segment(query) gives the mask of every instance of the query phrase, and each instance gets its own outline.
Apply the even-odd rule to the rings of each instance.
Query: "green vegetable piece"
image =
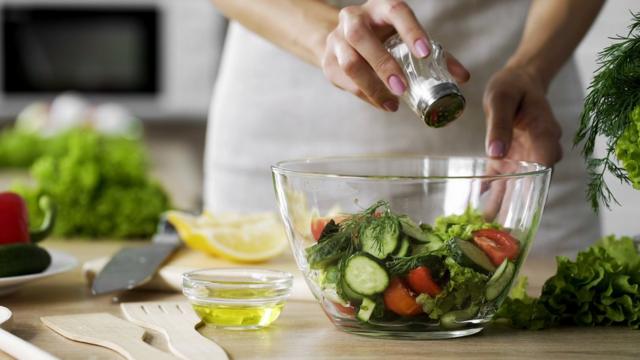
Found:
[[[394,251],[399,244],[400,228],[398,221],[395,217],[388,215],[384,215],[379,218],[372,217],[367,223],[363,225],[360,235],[360,239],[362,250],[370,254],[379,259],[384,259]]]
[[[39,273],[47,269],[51,263],[51,256],[46,250],[34,244],[21,243],[17,244],[0,245],[0,277],[4,277],[25,275]]]
[[[147,155],[140,140],[102,134],[88,129],[74,129],[43,141],[43,150],[31,166],[30,170],[36,186],[16,185],[15,189],[28,203],[30,223],[38,224],[43,222],[45,215],[38,205],[42,195],[48,195],[57,207],[56,223],[53,232],[56,236],[94,238],[128,238],[147,237],[154,233],[160,215],[169,208],[169,200],[164,189],[147,175],[148,169]],[[43,233],[35,236],[42,237]]]
[[[432,232],[445,242],[450,241],[455,238],[459,238],[463,240],[471,240],[473,232],[481,229],[492,228],[500,229],[500,226],[497,224],[486,222],[481,213],[469,207],[463,214],[457,215],[442,216],[437,218],[433,227]]]
[[[322,271],[319,279],[319,283],[321,287],[331,286],[335,286],[338,282],[340,278],[340,271],[337,265],[333,265],[328,267]]]
[[[486,299],[490,301],[495,299],[505,292],[509,286],[515,274],[515,265],[506,258],[486,284]]]
[[[368,322],[372,315],[376,307],[376,302],[368,298],[363,298],[362,302],[359,307],[359,309],[356,316],[358,320],[365,322]]]
[[[601,203],[609,209],[612,202],[619,203],[604,179],[607,172],[622,183],[630,183],[638,190],[640,182],[639,161],[640,141],[637,136],[638,132],[640,97],[640,72],[636,70],[640,67],[640,12],[632,13],[632,22],[627,35],[613,38],[615,42],[599,53],[598,61],[599,66],[589,86],[580,120],[580,125],[574,139],[574,145],[582,144],[582,154],[585,159],[590,180],[587,190],[587,197],[593,209],[597,211]],[[606,149],[603,157],[593,158],[596,141],[600,137],[605,137]],[[622,167],[616,162],[614,155],[621,161]]]
[[[575,261],[562,257],[557,257],[557,273],[546,281],[539,299],[530,297],[526,293],[526,280],[519,281],[496,314],[496,320],[507,320],[512,326],[520,328],[537,329],[554,326],[562,323],[583,326],[625,325],[633,329],[640,329],[640,262],[640,254],[632,239],[628,237],[617,238],[610,236],[602,239],[596,244],[579,253]]]
[[[464,321],[472,319],[476,316],[479,310],[479,305],[471,305],[467,309],[451,311],[443,315],[440,319],[440,324],[443,328],[450,329],[459,329],[464,327],[465,325]]]
[[[30,230],[30,239],[32,243],[37,243],[43,240],[50,235],[53,230],[55,222],[57,211],[55,206],[49,196],[44,195],[39,198],[39,206],[44,215],[43,220],[39,228],[35,230]]]
[[[409,239],[407,237],[403,237],[393,254],[394,257],[404,257],[408,256],[411,248],[411,244]]]
[[[421,294],[416,300],[423,307],[423,311],[433,319],[439,319],[444,315],[452,311],[461,310],[465,309],[471,306],[480,306],[485,300],[485,287],[488,277],[470,268],[461,266],[457,262],[450,258],[445,258],[444,264],[449,274],[449,280],[444,287],[442,292],[433,298],[425,294]]]
[[[477,271],[487,274],[492,273],[496,271],[496,266],[491,261],[485,253],[470,241],[457,238],[449,242],[449,250],[453,259],[462,266],[470,267]]]
[[[322,269],[337,262],[348,254],[351,248],[351,239],[349,234],[345,232],[338,232],[327,236],[322,242],[319,242],[310,247],[305,250],[307,255],[307,260],[312,269]]]
[[[364,253],[358,253],[351,256],[345,263],[343,268],[342,279],[348,290],[352,290],[357,294],[363,296],[372,296],[383,292],[387,287],[389,283],[389,277],[384,267],[374,258],[368,254]]]
[[[415,224],[411,218],[405,215],[403,215],[398,217],[402,230],[404,234],[419,242],[426,243],[430,241],[429,237],[427,235],[419,226]]]

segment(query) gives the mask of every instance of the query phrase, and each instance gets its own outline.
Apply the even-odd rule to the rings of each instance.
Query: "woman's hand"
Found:
[[[549,103],[546,98],[546,86],[541,78],[521,67],[507,66],[493,75],[487,85],[484,96],[483,103],[487,121],[486,151],[490,157],[499,158],[505,157],[517,160],[533,161],[551,166],[558,162],[562,157],[562,150],[560,142],[561,134],[561,128],[553,114]]]
[[[382,42],[396,31],[416,57],[423,58],[429,56],[431,46],[428,36],[422,28],[411,8],[403,0],[369,0],[364,5],[344,7],[340,12],[338,25],[327,37],[324,51],[321,57],[321,66],[327,78],[336,86],[352,93],[375,106],[392,112],[398,109],[398,97],[407,90],[407,82],[400,66],[386,50]],[[470,78],[469,72],[453,57],[448,55],[447,59],[449,70],[458,82],[465,82]]]

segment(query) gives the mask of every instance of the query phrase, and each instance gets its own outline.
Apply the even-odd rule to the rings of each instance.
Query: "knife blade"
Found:
[[[177,232],[164,216],[160,220],[156,234],[153,236],[151,244],[140,247],[132,248],[124,248],[114,255],[96,277],[92,284],[92,293],[96,295],[125,290],[129,290],[148,282],[166,259],[181,245],[181,241]]]

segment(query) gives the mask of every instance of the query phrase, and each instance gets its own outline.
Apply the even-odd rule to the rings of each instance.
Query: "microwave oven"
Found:
[[[116,102],[125,106],[142,119],[171,119],[182,118],[205,119],[225,34],[226,22],[208,0],[0,0],[0,118],[11,118],[31,102],[48,100],[63,92],[71,91],[79,93],[94,102]]]

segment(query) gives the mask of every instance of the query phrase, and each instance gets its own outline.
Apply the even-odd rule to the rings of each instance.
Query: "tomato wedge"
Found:
[[[339,303],[335,302],[333,302],[333,304],[337,311],[344,315],[349,316],[353,316],[357,313],[356,312],[355,308],[352,306],[345,306]]]
[[[345,215],[338,215],[332,218],[326,217],[319,217],[311,219],[311,231],[313,238],[317,241],[319,240],[326,225],[333,219],[336,224],[340,224],[340,223],[345,220],[349,217]]]
[[[484,251],[494,265],[498,266],[507,258],[513,261],[516,261],[519,251],[519,242],[513,236],[506,232],[494,229],[484,229],[473,232],[473,239],[475,243],[480,249]]]
[[[384,290],[383,297],[384,303],[386,307],[393,312],[401,316],[414,316],[422,313],[422,308],[416,301],[412,293],[399,278],[393,278],[385,291]]]
[[[432,297],[436,296],[442,291],[440,287],[433,279],[431,275],[431,271],[425,266],[420,266],[410,271],[407,276],[407,280],[410,287],[414,292],[421,293],[425,293]]]
[[[312,219],[311,224],[311,231],[313,238],[317,241],[319,240],[325,227],[329,222],[332,219],[328,218],[319,217],[317,218]]]

